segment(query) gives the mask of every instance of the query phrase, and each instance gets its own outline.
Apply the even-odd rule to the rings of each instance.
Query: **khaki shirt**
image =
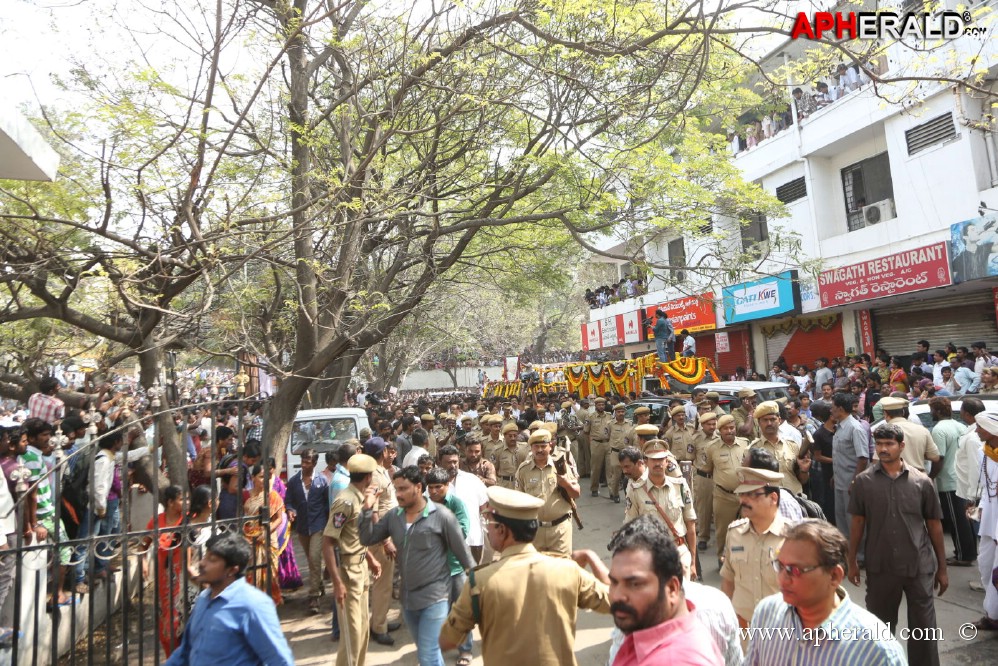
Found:
[[[609,429],[610,434],[609,441],[611,449],[618,451],[629,446],[635,446],[637,441],[637,437],[634,430],[634,426],[627,422],[619,423],[615,421],[610,424]]]
[[[393,485],[390,472],[379,465],[376,469],[372,477],[373,481],[382,492],[379,496],[376,509],[380,516],[384,516],[390,511],[398,506],[394,485]]]
[[[659,512],[655,506],[656,501],[672,522],[678,535],[686,536],[686,521],[696,521],[696,515],[693,505],[692,493],[685,479],[667,476],[662,487],[656,486],[648,477],[642,485],[630,483],[626,492],[625,513],[625,523],[643,515],[652,515],[664,523]]]
[[[513,489],[515,485],[515,476],[520,465],[530,457],[531,451],[529,446],[518,442],[512,450],[505,446],[500,449],[497,455],[496,469],[498,480],[498,485],[508,488]]]
[[[575,641],[577,612],[579,608],[594,610],[604,614],[609,612],[609,589],[571,559],[554,557],[537,552],[531,543],[517,543],[502,551],[500,560],[476,568],[472,573],[475,583],[472,588],[470,575],[441,630],[441,637],[452,643],[460,643],[477,623],[482,637],[482,657],[485,664],[518,664],[535,666],[576,666]],[[472,594],[477,595],[481,615],[476,619],[472,602]],[[524,627],[530,627],[531,634],[544,640],[524,640]]]
[[[587,433],[588,431],[586,428],[588,422],[594,412],[594,410],[590,408],[579,408],[576,412],[576,417],[583,428],[582,432]]]
[[[763,437],[754,441],[751,446],[765,449],[774,455],[779,464],[780,470],[784,476],[783,487],[795,494],[803,493],[802,483],[798,480],[795,468],[801,445],[791,440],[779,439],[776,445]]]
[[[925,461],[932,457],[939,458],[939,450],[929,430],[922,426],[902,417],[896,417],[886,421],[891,424],[897,425],[903,430],[905,446],[901,453],[901,458],[906,464],[925,473]]]
[[[735,420],[736,430],[741,428],[748,419],[749,415],[746,409],[742,407],[732,409],[731,414]],[[755,420],[751,439],[757,439],[761,437],[761,432],[758,420]]]
[[[594,411],[590,417],[585,428],[585,432],[589,435],[592,442],[604,442],[609,440],[610,434],[610,425],[615,420],[612,415],[606,412],[600,413]]]
[[[558,490],[557,476],[553,461],[549,458],[546,467],[538,467],[533,459],[526,460],[518,469],[515,478],[515,489],[544,500],[545,504],[539,510],[538,519],[543,522],[549,522],[563,517],[571,511],[571,507]],[[566,478],[576,479],[572,469],[567,467]]]
[[[482,440],[482,458],[489,461],[496,465],[498,453],[500,449],[505,447],[505,441],[501,437],[497,439],[493,439],[490,437]]]
[[[441,448],[446,445],[455,445],[457,430],[452,432],[445,427],[439,426],[433,429],[433,435],[437,449]]]
[[[669,443],[670,450],[678,461],[693,461],[695,456],[694,437],[694,430],[692,426],[687,424],[682,429],[672,425],[664,432],[663,439]]]
[[[710,444],[721,439],[716,431],[709,438],[704,431],[698,428],[693,435],[693,444],[695,452],[693,461],[695,469],[706,472],[707,456],[707,450]]]
[[[329,537],[336,540],[340,551],[341,558],[352,558],[366,554],[366,550],[360,541],[358,525],[358,520],[364,500],[364,494],[355,485],[351,484],[338,494],[331,506],[326,528],[323,533],[325,537]]]
[[[437,455],[437,449],[438,449],[436,437],[434,435],[432,430],[427,430],[427,439],[425,447],[429,455],[436,459]]]
[[[780,591],[775,570],[771,564],[783,543],[788,526],[778,512],[769,529],[760,534],[755,533],[747,517],[731,523],[727,535],[725,549],[725,560],[720,573],[725,580],[734,582],[734,591],[732,602],[738,616],[749,622],[756,606],[763,598]]]
[[[740,483],[737,474],[737,468],[741,466],[745,451],[749,448],[748,439],[736,437],[733,444],[727,445],[719,437],[708,446],[706,453],[706,463],[703,471],[713,474],[714,484],[737,500],[732,493]]]

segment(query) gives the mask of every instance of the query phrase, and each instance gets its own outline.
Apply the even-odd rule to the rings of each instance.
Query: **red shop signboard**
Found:
[[[822,271],[819,277],[819,291],[822,307],[831,307],[893,295],[950,285],[952,280],[946,243],[942,242],[928,246],[909,250],[851,265]]]

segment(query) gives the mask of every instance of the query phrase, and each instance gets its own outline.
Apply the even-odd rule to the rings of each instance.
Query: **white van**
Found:
[[[321,469],[325,467],[324,454],[339,447],[343,443],[351,439],[359,439],[359,431],[370,426],[365,410],[358,408],[327,408],[320,409],[300,410],[295,419],[291,437],[288,443],[285,468],[287,477],[292,476],[300,470],[301,452],[312,447],[319,453],[320,459],[317,467]]]

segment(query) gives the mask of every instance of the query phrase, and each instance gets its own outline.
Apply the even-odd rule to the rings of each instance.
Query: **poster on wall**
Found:
[[[719,332],[715,334],[715,348],[717,353],[730,353],[730,340],[727,332]]]
[[[600,325],[601,343],[602,347],[608,347],[623,344],[623,337],[620,333],[617,324],[617,316],[610,316],[600,320]]]
[[[976,279],[998,275],[998,214],[992,213],[984,216],[962,221],[951,225],[950,262],[954,284]]]
[[[594,350],[599,349],[603,346],[600,333],[600,322],[589,322],[586,327],[587,350]]]
[[[635,311],[633,312],[617,316],[617,329],[622,335],[622,340],[623,344],[637,343],[641,341],[641,333],[642,327],[640,321],[641,311]]]
[[[693,333],[717,328],[717,323],[714,305],[714,297],[712,293],[706,293],[700,295],[671,300],[658,305],[646,307],[644,313],[650,325],[646,327],[646,340],[654,340],[654,333],[652,327],[656,321],[655,313],[656,309],[662,309],[669,315],[676,333],[686,329]]]
[[[722,288],[722,293],[725,321],[727,325],[777,316],[799,314],[801,310],[801,293],[796,271],[785,271],[780,274]]]

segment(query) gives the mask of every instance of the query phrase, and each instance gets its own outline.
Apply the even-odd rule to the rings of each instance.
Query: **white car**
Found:
[[[916,420],[930,430],[934,427],[935,423],[932,419],[928,400],[919,400],[910,404],[909,409],[909,419]],[[998,395],[989,394],[987,395],[973,395],[969,396],[980,399],[983,403],[985,407],[985,411],[991,413],[998,413]],[[959,412],[961,408],[963,396],[951,396],[950,402],[954,419],[959,420]],[[872,425],[874,429],[880,422]]]
[[[740,406],[740,401],[737,397],[737,393],[745,388],[750,388],[755,392],[759,402],[775,400],[782,398],[789,398],[788,385],[783,383],[773,382],[743,381],[729,381],[700,384],[696,386],[694,390],[702,389],[708,392],[713,391],[719,394],[724,408],[728,411],[733,408]]]
[[[299,411],[295,419],[291,436],[288,445],[285,468],[288,477],[292,476],[300,470],[301,453],[308,448],[315,449],[320,456],[319,468],[323,468],[325,464],[322,458],[326,452],[333,450],[349,439],[358,439],[360,430],[370,427],[366,411],[359,408],[326,408]]]

